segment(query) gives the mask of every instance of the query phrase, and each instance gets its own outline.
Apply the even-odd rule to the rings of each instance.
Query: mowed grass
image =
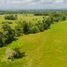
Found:
[[[0,67],[67,67],[67,21],[63,21],[65,22],[60,22],[52,25],[51,28],[51,29],[45,31],[40,33],[34,34],[25,35],[18,38],[18,40],[13,42],[7,46],[2,48],[0,48],[0,61],[1,59],[0,63]],[[4,62],[6,61],[2,60],[5,55],[5,50],[9,48],[9,47],[13,49],[15,48],[19,48],[20,50],[20,52],[25,52],[25,56],[24,57],[19,59],[15,59],[14,61],[8,62],[10,61]]]

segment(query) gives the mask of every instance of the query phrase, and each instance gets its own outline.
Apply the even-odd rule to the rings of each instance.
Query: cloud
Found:
[[[57,3],[61,4],[60,3],[64,4],[64,0],[56,0],[53,2],[59,4]]]
[[[58,8],[67,8],[67,0],[0,0],[0,9],[49,9],[53,8],[52,9],[56,8],[60,9]]]

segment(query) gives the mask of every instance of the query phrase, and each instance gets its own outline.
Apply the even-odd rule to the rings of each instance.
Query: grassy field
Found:
[[[25,36],[20,36],[17,41],[13,41],[12,43],[5,47],[1,48],[0,49],[0,67],[67,67],[67,21],[63,21],[65,22],[60,22],[52,25],[51,28],[52,29],[49,29],[43,32],[35,34],[23,35]],[[17,46],[20,50],[20,51],[25,53],[25,56],[24,57],[19,59],[15,59],[14,61],[8,61],[7,59],[7,63],[3,58],[5,55],[5,50],[9,48],[9,47],[13,49],[13,48],[17,48]]]

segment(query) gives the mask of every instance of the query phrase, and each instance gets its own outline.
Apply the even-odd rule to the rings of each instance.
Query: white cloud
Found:
[[[7,8],[8,9],[12,9],[12,8],[16,9],[14,8],[18,9],[18,8],[22,9],[26,9],[31,8],[32,9],[37,8],[35,9],[39,8],[41,9],[42,8],[47,9],[45,8],[50,8],[48,9],[53,8],[67,8],[67,3],[63,3],[67,1],[67,0],[0,0],[0,10],[1,8],[6,9]]]
[[[58,3],[63,3],[65,1],[63,0],[56,0],[53,2]]]

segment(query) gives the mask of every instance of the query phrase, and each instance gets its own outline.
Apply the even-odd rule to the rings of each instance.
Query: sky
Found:
[[[11,10],[16,9],[67,9],[67,0],[0,0],[0,10],[4,10],[3,9],[7,10],[8,9],[13,9]]]

